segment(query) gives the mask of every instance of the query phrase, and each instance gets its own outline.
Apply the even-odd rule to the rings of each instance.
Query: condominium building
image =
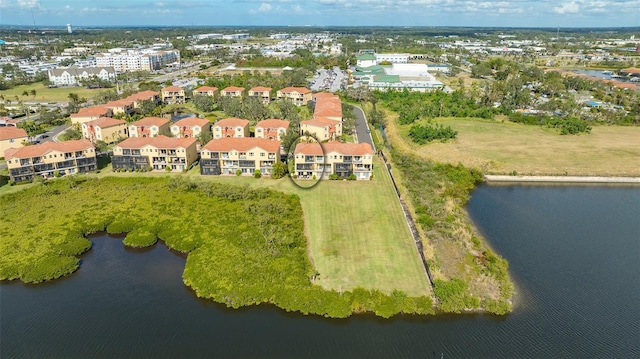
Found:
[[[5,151],[5,157],[11,180],[15,182],[23,182],[33,180],[34,176],[40,175],[46,178],[53,178],[56,174],[61,176],[72,174],[89,172],[97,169],[97,165],[95,149],[92,143],[89,140],[83,139],[81,140],[59,142],[48,142],[20,148],[13,148]]]
[[[180,62],[180,54],[178,50],[160,51],[156,51],[149,49],[140,50],[126,49],[110,49],[109,52],[96,55],[96,63],[98,67],[113,67],[117,73],[121,73],[129,71],[150,71],[159,70],[171,64]]]
[[[314,117],[322,117],[333,120],[338,121],[342,121],[343,119],[342,105],[339,97],[335,95],[331,94],[314,95],[315,101],[314,113]]]
[[[213,127],[213,138],[216,139],[231,137],[239,138],[244,137],[249,137],[249,121],[244,119],[236,118],[225,118],[215,123]]]
[[[72,125],[73,124],[80,124],[86,122],[95,120],[102,117],[112,117],[113,113],[112,109],[103,105],[96,105],[98,106],[93,106],[81,108],[77,113],[70,115]]]
[[[87,139],[92,142],[101,141],[108,143],[112,143],[128,137],[127,124],[125,120],[120,120],[107,117],[101,117],[99,119],[83,123],[81,126],[83,138]]]
[[[270,102],[271,96],[271,92],[272,88],[267,87],[263,87],[257,86],[259,87],[254,87],[248,90],[248,94],[247,95],[248,97],[252,97],[260,99],[263,104],[268,105]]]
[[[245,89],[241,87],[229,86],[220,91],[221,98],[222,97],[235,97],[239,98],[243,96],[242,95]]]
[[[293,103],[298,106],[306,105],[310,101],[312,100],[312,93],[309,89],[301,87],[287,87],[277,91],[277,99],[282,99]]]
[[[127,100],[133,102],[133,108],[136,109],[140,107],[142,101],[152,101],[155,105],[159,105],[161,101],[160,93],[155,91],[148,90],[135,93],[125,98]]]
[[[200,167],[202,175],[235,175],[239,169],[242,175],[253,175],[257,169],[264,175],[270,175],[274,164],[280,161],[280,142],[257,138],[223,138],[221,139],[215,139],[206,144],[201,151]]]
[[[201,95],[205,96],[216,97],[218,94],[218,87],[202,86],[192,91],[194,96]]]
[[[305,121],[300,121],[300,135],[311,135],[320,141],[330,140],[334,140],[341,136],[342,136],[342,123],[343,122],[323,117],[316,117]]]
[[[255,138],[262,138],[270,140],[276,140],[281,141],[288,128],[290,124],[289,121],[277,119],[267,119],[258,122],[255,127]]]
[[[180,104],[185,102],[185,92],[183,88],[176,86],[169,86],[162,89],[161,91],[162,103],[169,104],[178,103]]]
[[[146,117],[142,119],[132,123],[129,126],[129,138],[140,137],[155,137],[161,134],[167,133],[168,134],[170,130],[169,125],[169,120],[163,118],[153,117]]]
[[[128,114],[133,113],[134,109],[134,101],[129,100],[125,99],[117,100],[107,102],[104,107],[111,109],[113,115]]]
[[[342,178],[346,178],[354,174],[358,180],[365,180],[370,179],[373,169],[373,150],[368,143],[364,143],[354,144],[350,143],[330,142],[322,144],[315,142],[310,143],[298,143],[294,151],[294,157],[295,175],[299,178],[306,179],[310,179],[314,177],[318,179],[326,179],[332,174],[338,175]]]
[[[116,80],[116,70],[112,67],[94,67],[86,68],[70,67],[68,68],[63,68],[49,69],[48,74],[49,80],[52,85],[59,86],[78,86],[82,84],[82,81],[94,77],[98,78],[102,80],[111,82]]]
[[[130,138],[123,141],[116,145],[113,150],[112,165],[114,169],[123,170],[153,170],[158,171],[163,170],[178,171],[185,171],[197,159],[196,140],[192,138],[177,138],[162,136],[154,137],[146,137]]]
[[[190,117],[179,120],[170,126],[171,133],[174,137],[193,138],[197,138],[204,132],[211,132],[211,123],[207,119],[194,117]]]
[[[28,136],[27,132],[23,129],[12,126],[4,126],[0,128],[0,157],[4,157],[4,152],[11,148],[16,148],[23,147],[28,140]]]

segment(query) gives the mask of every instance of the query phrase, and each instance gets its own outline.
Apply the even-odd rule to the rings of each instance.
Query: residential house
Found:
[[[113,113],[111,108],[101,105],[96,105],[98,106],[93,106],[81,108],[77,113],[70,115],[72,125],[73,124],[79,124],[90,121],[95,120],[101,117],[112,117]]]
[[[281,141],[289,126],[289,121],[277,119],[267,119],[258,122],[255,127],[255,138],[262,138],[270,140],[276,140]]]
[[[202,86],[192,91],[194,96],[199,95],[205,96],[216,97],[217,97],[218,93],[218,87]]]
[[[220,91],[221,98],[222,97],[232,97],[241,98],[245,89],[241,87],[230,86]]]
[[[145,117],[129,125],[129,138],[138,137],[155,137],[161,134],[167,133],[168,134],[170,130],[169,125],[169,120],[163,118],[153,117]]]
[[[207,132],[211,133],[211,124],[207,119],[194,117],[190,117],[188,118],[184,118],[176,122],[170,127],[172,135],[175,137],[192,138],[198,139],[203,132]]]
[[[5,156],[10,177],[15,182],[23,182],[33,180],[34,176],[40,175],[46,178],[52,178],[57,174],[63,176],[63,175],[89,172],[97,169],[97,165],[95,149],[92,143],[87,139],[59,142],[48,142],[20,148],[13,148],[6,151]]]
[[[261,101],[264,105],[268,105],[270,103],[271,97],[271,92],[272,88],[266,87],[254,87],[248,90],[248,97],[254,97],[260,99]]]
[[[236,118],[225,118],[215,123],[213,127],[213,138],[216,139],[231,137],[239,138],[244,137],[249,137],[249,121],[244,119]]]
[[[83,137],[94,143],[97,141],[102,141],[106,143],[112,143],[128,137],[127,124],[125,120],[120,120],[107,117],[101,117],[99,119],[83,123],[81,127]]]
[[[185,92],[183,88],[176,86],[169,86],[162,89],[161,92],[162,102],[166,104],[173,104],[178,103],[180,104],[185,102]]]
[[[4,157],[4,152],[11,148],[18,148],[24,146],[23,142],[28,142],[28,136],[27,132],[23,129],[12,126],[5,126],[0,128],[0,157]]]
[[[322,144],[315,142],[310,143],[298,143],[294,151],[294,157],[295,175],[299,178],[305,179],[310,178],[325,179],[334,174],[342,178],[347,178],[353,173],[358,180],[367,180],[371,177],[373,169],[373,159],[374,151],[368,143],[362,143],[356,144],[350,143],[330,142]]]
[[[314,136],[319,141],[334,140],[341,136],[342,136],[342,123],[343,122],[323,117],[314,117],[312,119],[300,122],[300,134],[303,135],[309,134]]]
[[[301,87],[287,87],[277,91],[277,99],[282,99],[293,103],[298,106],[306,105],[310,101],[312,100],[312,93],[309,89]]]
[[[170,171],[185,171],[197,159],[196,140],[192,138],[177,138],[160,135],[156,137],[144,137],[130,138],[123,141],[116,145],[113,150],[112,163],[113,169],[136,170],[152,170],[156,171],[167,170],[168,167]]]
[[[259,138],[222,138],[212,140],[203,147],[201,151],[200,167],[202,175],[235,175],[238,170],[244,175],[253,175],[257,169],[263,175],[270,175],[274,164],[280,161],[280,142]]]

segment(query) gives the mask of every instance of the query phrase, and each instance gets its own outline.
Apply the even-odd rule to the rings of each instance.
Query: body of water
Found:
[[[40,285],[24,285],[15,281],[0,284],[0,358],[44,357],[96,357],[115,358],[138,357],[271,357],[516,358],[623,358],[640,357],[640,187],[546,186],[482,186],[475,190],[468,207],[469,213],[496,251],[508,258],[518,291],[514,313],[501,317],[490,315],[446,315],[419,317],[398,317],[388,320],[365,315],[340,321],[289,313],[268,305],[235,310],[198,298],[182,284],[181,275],[185,259],[159,244],[144,251],[125,249],[120,238],[104,235],[92,236],[93,249],[83,256],[80,270],[67,278]]]

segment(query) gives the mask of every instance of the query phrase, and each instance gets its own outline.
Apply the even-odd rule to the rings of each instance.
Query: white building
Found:
[[[108,53],[104,53],[96,55],[96,65],[102,67],[113,67],[117,73],[132,71],[152,71],[162,69],[164,66],[175,63],[180,61],[180,54],[178,50],[156,51],[149,49],[140,50],[122,49],[110,49]]]
[[[377,64],[379,64],[382,62],[389,62],[395,64],[404,64],[408,63],[409,55],[410,54],[399,54],[395,53],[381,54],[376,53],[375,55]]]
[[[90,78],[94,76],[105,81],[114,81],[116,78],[116,70],[112,67],[103,67],[83,68],[72,67],[68,68],[57,68],[48,70],[48,75],[50,83],[57,86],[77,86],[81,84],[81,80]]]

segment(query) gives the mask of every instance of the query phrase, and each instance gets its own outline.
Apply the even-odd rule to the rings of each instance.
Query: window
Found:
[[[254,153],[253,152],[249,152],[249,156],[252,157],[254,156]]]
[[[263,152],[261,152],[260,155],[260,157],[265,157],[265,153]]]

